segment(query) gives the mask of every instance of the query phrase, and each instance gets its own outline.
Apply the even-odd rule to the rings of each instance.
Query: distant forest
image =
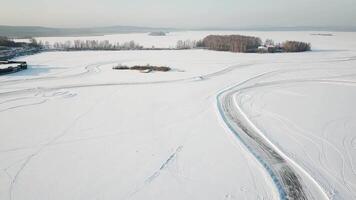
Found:
[[[203,46],[211,50],[223,51],[240,52],[250,52],[255,51],[258,47],[262,45],[262,41],[260,38],[247,36],[237,35],[230,35],[226,36],[216,35],[209,35],[203,39]]]
[[[279,44],[275,44],[273,40],[268,39],[263,43],[261,39],[257,37],[246,36],[238,35],[209,35],[202,40],[196,43],[198,47],[206,48],[210,50],[223,51],[237,52],[248,53],[271,53],[294,52],[302,52],[311,50],[311,44],[303,42],[295,41],[287,41]]]

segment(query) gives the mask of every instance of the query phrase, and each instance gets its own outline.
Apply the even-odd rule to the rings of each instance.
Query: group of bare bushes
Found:
[[[54,49],[69,50],[140,50],[144,47],[138,44],[133,41],[121,43],[117,43],[113,44],[111,43],[107,40],[100,41],[96,40],[76,40],[73,42],[69,41],[63,42],[58,42],[54,43],[53,47]]]
[[[199,40],[198,42],[195,40],[178,40],[176,45],[176,49],[182,50],[185,49],[193,49],[197,47],[198,47]]]
[[[153,71],[157,71],[166,72],[171,70],[171,68],[166,66],[153,66],[148,64],[146,65],[136,65],[131,67],[123,65],[118,65],[112,68],[115,70],[135,70],[149,72]]]
[[[283,51],[288,52],[299,52],[310,51],[311,49],[311,44],[309,43],[294,41],[287,41],[282,44]]]

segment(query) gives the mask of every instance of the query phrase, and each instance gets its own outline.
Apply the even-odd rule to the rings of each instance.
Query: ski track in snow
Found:
[[[180,146],[167,158],[168,159],[164,161],[159,168],[159,169],[152,173],[152,175],[147,178],[141,185],[137,186],[136,187],[134,191],[132,192],[126,197],[123,199],[129,199],[142,190],[149,184],[150,184],[161,175],[162,171],[169,167],[172,163],[172,162],[176,160],[178,155],[182,150],[184,146]]]
[[[72,121],[69,125],[69,126],[64,129],[61,133],[54,137],[48,142],[38,147],[38,149],[36,150],[28,156],[26,157],[25,161],[21,164],[20,168],[15,174],[11,181],[11,183],[9,189],[9,199],[11,200],[15,199],[13,191],[18,179],[18,178],[21,174],[21,173],[31,161],[33,158],[37,156],[48,147],[54,144],[60,139],[67,135],[70,131],[76,124],[77,122],[83,118],[89,113],[99,104],[103,102],[104,102],[107,97],[104,97],[99,101],[89,108],[88,110],[81,114]]]

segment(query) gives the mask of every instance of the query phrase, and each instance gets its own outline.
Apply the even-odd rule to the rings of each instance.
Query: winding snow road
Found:
[[[329,199],[323,188],[303,169],[299,165],[289,158],[280,150],[261,132],[254,125],[243,112],[240,107],[235,96],[239,94],[244,89],[279,83],[279,84],[283,83],[313,81],[322,81],[322,79],[318,80],[294,80],[276,81],[269,83],[258,84],[258,80],[263,77],[272,75],[283,72],[281,69],[276,71],[268,72],[249,79],[237,85],[224,90],[217,95],[217,108],[223,120],[227,126],[235,135],[256,158],[264,168],[268,171],[280,194],[280,199],[298,199],[302,200],[311,199]],[[314,185],[319,190],[317,194],[309,189],[309,185],[303,179],[300,175],[302,172]]]

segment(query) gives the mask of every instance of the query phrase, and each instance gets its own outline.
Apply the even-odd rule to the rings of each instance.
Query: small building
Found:
[[[27,69],[27,63],[22,61],[0,61],[0,75],[5,74],[14,73],[23,70]]]
[[[259,46],[257,50],[258,53],[268,53],[269,52],[267,47],[265,46]]]

